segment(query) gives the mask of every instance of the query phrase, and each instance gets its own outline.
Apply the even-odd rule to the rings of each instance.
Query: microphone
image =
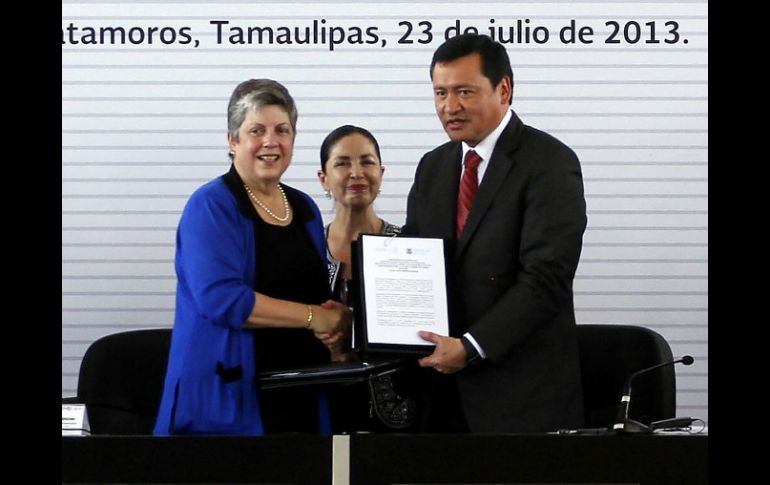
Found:
[[[613,426],[613,429],[620,433],[645,433],[653,431],[650,427],[640,422],[630,419],[628,415],[631,397],[632,383],[634,379],[640,375],[644,374],[659,368],[680,363],[689,366],[694,362],[694,358],[688,354],[678,359],[662,363],[634,372],[628,379],[623,389],[620,405],[617,416],[616,422]]]

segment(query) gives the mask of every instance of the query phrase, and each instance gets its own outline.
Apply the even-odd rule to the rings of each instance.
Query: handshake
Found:
[[[343,304],[332,300],[328,300],[320,305],[321,309],[319,313],[319,321],[317,324],[314,317],[311,327],[316,337],[326,346],[330,353],[332,362],[346,362],[354,359],[354,354],[351,352],[349,343],[350,339],[352,324],[352,310]]]

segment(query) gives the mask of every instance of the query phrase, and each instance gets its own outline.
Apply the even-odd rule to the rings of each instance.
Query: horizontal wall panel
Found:
[[[578,274],[574,281],[574,289],[577,300],[582,295],[595,293],[612,295],[617,294],[666,294],[675,295],[683,293],[708,294],[708,280],[704,277],[670,277],[642,278],[631,276],[610,276],[605,278],[595,277],[588,278]]]
[[[116,309],[80,310],[62,309],[62,325],[67,328],[84,325],[120,325],[126,329],[163,326],[171,327],[173,321],[173,308],[144,309],[140,312],[124,308]],[[62,344],[71,341],[69,339]]]
[[[593,213],[606,213],[614,211],[632,211],[636,212],[655,211],[662,213],[695,212],[700,213],[708,210],[708,200],[706,196],[688,197],[645,196],[632,197],[619,194],[611,194],[603,196],[586,194],[586,203],[589,216]]]
[[[689,226],[685,228],[660,228],[654,227],[640,228],[626,227],[606,228],[590,227],[584,235],[584,243],[596,244],[609,243],[617,243],[621,244],[634,243],[643,246],[649,244],[708,244],[708,231],[704,228]]]
[[[614,309],[601,307],[578,307],[576,301],[576,320],[580,323],[592,323],[625,324],[643,326],[655,325],[660,323],[708,326],[708,308],[665,309],[633,308]]]
[[[151,293],[152,294],[174,294],[176,287],[176,279],[173,275],[173,269],[170,269],[169,277],[159,278],[144,277],[140,282],[135,279],[127,278],[100,278],[94,277],[73,279],[75,278],[62,279],[62,294],[63,298],[68,295],[88,295],[97,300],[103,295],[130,295]]]
[[[593,244],[589,245],[584,244],[581,255],[582,260],[595,260],[602,259],[609,262],[611,261],[621,262],[624,260],[664,260],[668,259],[677,260],[692,260],[700,262],[708,259],[708,249],[705,245],[659,246],[652,245],[641,247]]]

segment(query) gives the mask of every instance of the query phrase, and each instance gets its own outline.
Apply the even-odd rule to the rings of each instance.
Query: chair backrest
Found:
[[[150,329],[125,331],[103,337],[93,342],[86,351],[81,363],[78,383],[77,400],[86,404],[92,434],[151,434],[160,402],[170,346],[171,329]]]
[[[636,371],[673,359],[669,344],[661,335],[650,329],[638,326],[607,324],[578,324],[577,331],[580,357],[586,427],[601,427],[612,426],[616,419],[623,387],[630,376]],[[647,424],[653,421],[674,417],[676,410],[676,389],[674,365],[664,367],[639,376],[633,380],[629,413],[629,418]]]

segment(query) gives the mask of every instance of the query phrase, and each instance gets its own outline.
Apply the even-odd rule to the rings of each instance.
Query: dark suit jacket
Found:
[[[501,134],[488,165],[461,237],[456,243],[451,279],[452,295],[450,335],[458,337],[468,330],[487,354],[487,359],[456,374],[461,401],[471,432],[542,432],[582,426],[583,412],[572,286],[582,246],[582,238],[587,222],[580,164],[573,151],[554,137],[526,125],[513,113],[512,119]],[[409,194],[405,234],[451,239],[455,238],[456,205],[461,173],[461,143],[449,142],[424,155],[416,170],[414,183]]]

